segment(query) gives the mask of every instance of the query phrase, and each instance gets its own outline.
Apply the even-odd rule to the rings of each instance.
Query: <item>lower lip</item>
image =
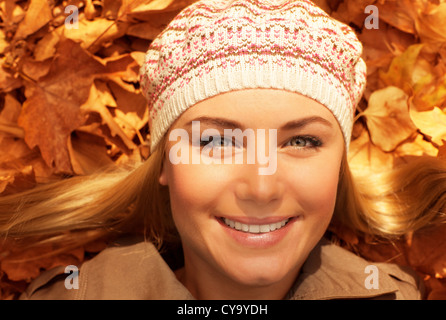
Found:
[[[268,248],[273,246],[279,243],[286,235],[290,230],[292,226],[296,221],[300,220],[300,217],[291,218],[285,226],[277,230],[265,233],[250,233],[236,230],[230,227],[223,222],[221,218],[217,218],[217,220],[223,228],[227,234],[239,244],[245,247],[254,248]]]

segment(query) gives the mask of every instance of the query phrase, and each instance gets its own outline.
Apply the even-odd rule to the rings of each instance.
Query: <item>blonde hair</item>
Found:
[[[111,237],[129,233],[143,234],[145,238],[161,247],[163,240],[171,240],[175,233],[170,215],[166,214],[169,210],[167,187],[161,186],[158,182],[158,177],[161,170],[165,145],[164,139],[146,161],[141,163],[131,163],[121,167],[117,166],[109,167],[88,176],[76,176],[63,180],[38,186],[34,188],[23,192],[0,197],[0,236],[9,239],[25,241],[26,245],[30,245],[29,238],[33,244],[52,243],[61,244],[66,247],[78,246],[105,237]]]
[[[49,184],[43,185],[21,193],[0,197],[0,236],[18,240],[39,238],[37,242],[33,240],[34,245],[51,242],[71,246],[81,245],[102,237],[117,236],[126,233],[137,233],[144,234],[146,240],[151,241],[160,249],[164,242],[173,243],[179,240],[170,212],[168,188],[160,185],[158,181],[165,155],[165,136],[156,149],[145,162],[122,167],[109,168],[90,176],[79,176]],[[358,232],[388,238],[393,238],[444,221],[446,200],[446,163],[436,158],[423,157],[387,172],[363,179],[355,180],[349,168],[347,158],[344,152],[340,175],[334,219]]]
[[[390,239],[394,239],[411,232],[437,225],[446,221],[446,163],[443,159],[427,156],[422,156],[400,165],[393,169],[372,175],[354,177],[348,166],[348,162],[344,156],[334,216],[336,220],[356,231],[361,233]]]

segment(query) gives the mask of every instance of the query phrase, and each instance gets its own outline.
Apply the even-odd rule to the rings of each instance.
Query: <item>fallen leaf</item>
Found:
[[[134,24],[129,27],[126,33],[131,36],[149,40],[153,40],[168,24],[175,16],[177,13],[177,11],[170,11],[165,12],[157,12],[149,11],[146,13],[135,13],[140,16],[143,15],[147,16],[143,19],[145,22]]]
[[[4,53],[9,46],[9,44],[6,40],[6,36],[4,31],[2,30],[0,30],[0,54],[4,54]]]
[[[99,15],[93,4],[92,0],[85,0],[85,5],[84,12],[85,16],[88,20],[92,20]]]
[[[116,118],[128,124],[133,132],[128,134],[128,136],[133,138],[135,134],[147,124],[148,120],[148,113],[147,102],[142,95],[138,92],[130,92],[126,90],[117,84],[111,81],[108,84],[115,98],[118,107],[115,111],[116,115]]]
[[[83,20],[79,21],[79,28],[66,29],[64,25],[60,26],[56,31],[60,37],[64,37],[80,43],[81,47],[92,53],[97,52],[101,47],[103,43],[109,42],[124,35],[127,28],[127,24],[123,22],[119,22],[102,18],[97,18],[93,20]]]
[[[380,79],[388,86],[395,86],[400,88],[404,90],[407,94],[411,94],[413,88],[413,84],[412,77],[414,68],[421,51],[423,47],[423,44],[414,44],[407,48],[405,52],[398,56],[393,59],[387,72],[380,72]]]
[[[20,138],[24,138],[24,130],[17,125],[17,120],[19,116],[21,109],[21,104],[10,94],[6,94],[4,102],[3,110],[0,111],[0,144],[5,136],[11,136]]]
[[[29,57],[23,57],[20,61],[18,68],[23,76],[27,78],[32,80],[37,81],[42,77],[46,75],[49,71],[52,63],[49,59],[42,61],[37,61]]]
[[[52,58],[55,54],[57,45],[60,40],[60,36],[55,32],[50,32],[41,39],[38,42],[34,50],[34,57],[36,61],[43,61],[47,59]]]
[[[363,27],[367,14],[365,13],[365,9],[368,5],[372,5],[376,1],[370,0],[346,0],[342,1],[335,11],[332,11],[331,16],[338,20],[346,22],[347,21],[359,27]]]
[[[358,138],[352,141],[349,149],[348,158],[349,166],[354,176],[365,176],[393,168],[394,161],[394,157],[393,153],[386,153],[381,149],[373,144],[369,137],[368,131],[364,130]]]
[[[446,76],[444,76],[437,78],[430,74],[425,76],[422,81],[418,82],[414,89],[414,95],[413,102],[416,107],[418,111],[423,111],[430,110],[435,106],[439,107],[443,107],[446,103]]]
[[[428,294],[426,298],[428,300],[446,300],[446,279],[437,279],[433,277],[430,277],[426,278],[425,283],[428,289],[429,289]]]
[[[418,157],[426,155],[434,157],[438,156],[439,150],[429,142],[424,139],[423,135],[417,134],[415,138],[402,144],[395,150],[395,154],[399,157]]]
[[[408,96],[404,91],[394,86],[389,87],[376,91],[370,96],[368,107],[362,114],[366,119],[367,124],[373,143],[384,151],[388,152],[396,149],[399,144],[413,135],[417,129],[411,120],[409,115]]]
[[[30,189],[36,185],[35,174],[31,165],[29,165],[19,170],[16,169],[12,170],[2,170],[0,167],[0,192],[3,195],[13,194],[22,191]]]
[[[122,1],[112,0],[104,0],[103,3],[102,12],[102,16],[110,20],[114,20],[118,18],[118,13],[120,8],[122,4]]]
[[[115,120],[113,115],[104,103],[104,95],[103,91],[99,90],[95,84],[93,84],[90,89],[90,93],[88,99],[81,107],[82,113],[96,112],[101,116],[103,124],[106,124],[110,131],[111,137],[119,137],[121,141],[125,144],[126,148],[130,150],[136,149],[136,145],[133,142],[131,138],[127,136],[123,130]]]
[[[70,154],[70,158],[74,173],[78,175],[86,175],[91,174],[102,168],[113,164],[113,162],[107,155],[106,148],[106,144],[103,138],[86,132],[76,131],[70,135],[68,143],[68,149]]]
[[[418,8],[416,1],[402,0],[397,1],[379,1],[376,5],[379,11],[379,19],[400,30],[406,33],[415,34],[415,24],[414,22]]]
[[[141,64],[141,55],[137,53],[130,54],[126,54],[110,57],[103,60],[106,66],[107,77],[111,79],[120,79],[126,82],[130,82],[137,83],[139,80],[139,71]],[[131,89],[132,89],[132,86],[127,86]]]
[[[12,0],[1,1],[0,6],[1,10],[4,14],[2,16],[3,20],[5,24],[5,29],[9,31],[12,28],[17,27],[17,26],[24,18],[26,14],[26,12],[20,5],[16,4],[16,1]]]
[[[78,265],[83,261],[84,255],[84,251],[82,247],[74,249],[69,252],[53,257],[45,257],[45,255],[55,250],[54,246],[37,247],[32,251],[27,251],[17,254],[13,254],[0,261],[1,268],[7,275],[9,280],[16,281],[23,280],[29,282],[40,274],[42,269],[50,269],[57,266]]]
[[[422,273],[434,275],[437,278],[446,278],[446,239],[445,235],[446,229],[446,225],[441,225],[437,227],[424,230],[416,233],[413,238],[411,247],[407,252],[408,263]]]
[[[58,171],[72,173],[72,168],[70,163],[67,144],[70,133],[84,123],[85,118],[80,111],[81,104],[87,100],[94,77],[104,71],[104,66],[92,57],[76,43],[71,40],[67,39],[59,42],[56,56],[47,75],[39,79],[39,83],[27,83],[26,92],[27,99],[23,105],[23,109],[17,123],[25,129],[25,140],[31,149],[38,146],[46,163],[50,166],[54,166]]]
[[[442,140],[443,143],[442,144],[439,148],[439,150],[438,157],[443,158],[446,160],[446,140]]]
[[[3,92],[11,92],[11,91],[21,87],[23,85],[22,80],[21,78],[20,78],[5,67],[6,59],[4,59],[6,58],[0,59],[0,90]]]
[[[416,31],[420,37],[422,42],[434,47],[438,46],[442,46],[446,41],[446,27],[445,23],[446,17],[446,3],[440,3],[437,5],[428,5],[426,9],[420,12],[415,22]]]
[[[417,111],[415,107],[410,107],[410,116],[413,122],[420,131],[424,134],[430,137],[431,141],[435,143],[440,146],[443,144],[442,140],[446,140],[446,113],[437,107],[432,110],[426,111]]]
[[[31,0],[28,9],[24,18],[21,22],[14,36],[16,40],[22,39],[35,32],[47,24],[52,18],[51,9],[47,1],[35,0]]]

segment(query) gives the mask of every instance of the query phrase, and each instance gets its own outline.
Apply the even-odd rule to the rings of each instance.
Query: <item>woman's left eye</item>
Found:
[[[285,146],[289,146],[299,148],[316,148],[321,146],[322,145],[322,141],[315,137],[311,136],[296,136],[291,139],[287,142]]]

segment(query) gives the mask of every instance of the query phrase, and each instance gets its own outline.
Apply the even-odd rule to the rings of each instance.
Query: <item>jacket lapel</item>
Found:
[[[287,298],[294,300],[298,300],[355,299],[380,297],[385,298],[393,298],[398,289],[394,282],[387,273],[377,269],[375,265],[336,245],[323,238],[310,254],[302,268],[298,278]],[[367,288],[366,283],[366,279],[372,274],[366,273],[366,267],[372,265],[372,270],[375,270],[373,276],[376,282],[374,288]]]

